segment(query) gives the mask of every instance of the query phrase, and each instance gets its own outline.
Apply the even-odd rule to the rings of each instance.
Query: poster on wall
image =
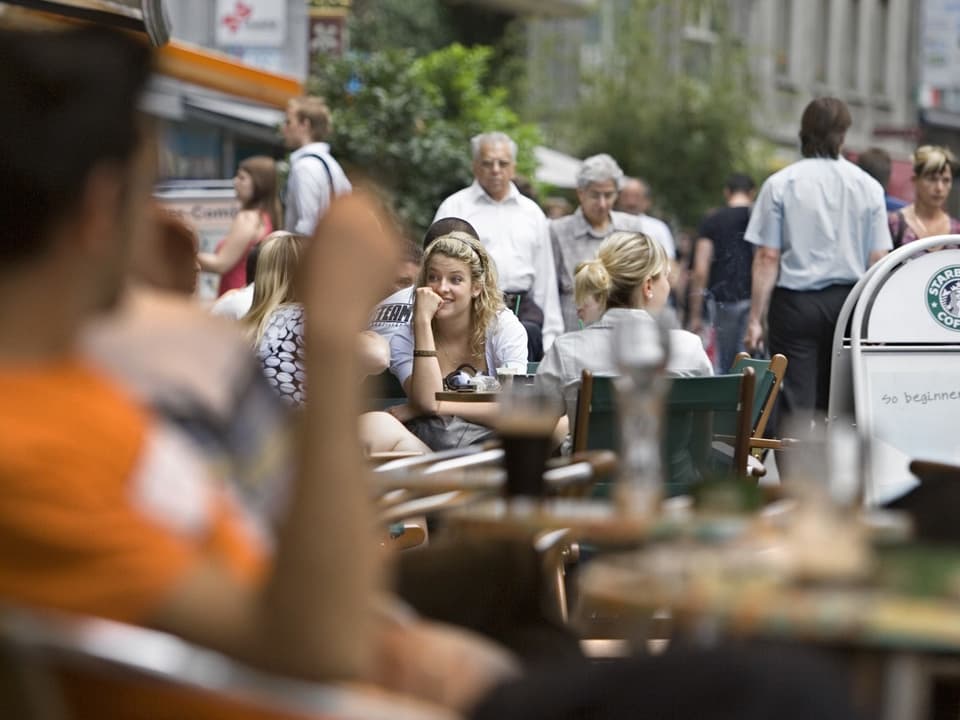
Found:
[[[960,82],[957,75],[960,65],[960,4],[954,0],[925,0],[922,5],[919,24],[918,67],[919,83],[918,104],[923,108],[941,108],[953,112],[960,112]]]
[[[158,185],[154,191],[154,198],[163,209],[188,225],[197,235],[199,252],[213,252],[218,244],[228,233],[239,208],[231,180],[212,180],[208,181],[173,181]],[[208,300],[216,299],[220,276],[208,273],[201,273],[198,282],[197,297]]]
[[[286,39],[286,0],[217,0],[216,13],[216,41],[219,46],[228,47],[281,47]]]

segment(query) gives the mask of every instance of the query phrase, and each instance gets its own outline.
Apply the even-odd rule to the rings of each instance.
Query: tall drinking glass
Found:
[[[619,376],[616,382],[619,426],[620,470],[615,497],[623,513],[648,517],[655,513],[663,491],[663,482],[661,452],[661,422],[663,410],[663,400],[667,385],[664,372],[669,354],[669,320],[663,316],[656,317],[644,311],[638,310],[624,315],[616,325],[614,335],[614,350]]]
[[[501,392],[496,428],[502,443],[507,479],[505,494],[509,497],[523,496],[541,498],[545,493],[543,475],[552,445],[553,431],[560,413],[559,401],[537,386],[518,383],[513,383]]]

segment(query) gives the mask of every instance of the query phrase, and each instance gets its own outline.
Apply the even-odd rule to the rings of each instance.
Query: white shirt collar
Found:
[[[303,156],[311,154],[329,154],[330,150],[329,144],[325,142],[313,142],[303,146],[292,152],[290,156],[291,162]]]
[[[485,202],[496,205],[511,202],[515,203],[519,202],[520,192],[512,181],[510,183],[510,188],[507,195],[502,201],[498,201],[492,198],[482,187],[476,179],[470,186],[470,193],[471,199],[475,202]]]

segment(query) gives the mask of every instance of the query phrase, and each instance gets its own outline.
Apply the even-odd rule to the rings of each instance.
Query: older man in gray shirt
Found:
[[[566,332],[580,328],[574,301],[574,273],[578,264],[594,258],[601,242],[615,231],[643,232],[642,221],[636,216],[612,210],[625,175],[615,160],[609,154],[598,154],[585,159],[577,176],[577,191],[579,207],[573,214],[550,221],[550,233],[557,273],[561,307]]]

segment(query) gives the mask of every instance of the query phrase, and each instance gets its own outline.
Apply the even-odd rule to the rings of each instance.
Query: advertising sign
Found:
[[[184,181],[167,183],[156,188],[153,196],[165,210],[183,221],[197,233],[200,252],[213,252],[218,242],[226,236],[239,209],[239,205],[230,180],[217,181]],[[198,286],[198,296],[205,299],[215,299],[219,282],[219,276],[202,272]]]
[[[216,24],[216,41],[219,46],[228,47],[281,47],[286,39],[286,0],[217,0]]]
[[[918,102],[922,108],[941,108],[955,112],[960,111],[960,3],[955,0],[924,0],[920,17],[919,40],[918,49],[920,90]]]
[[[960,342],[960,267],[957,263],[960,253],[955,250],[932,252],[913,259],[907,265],[891,275],[873,302],[864,339],[871,342],[923,344],[938,343],[954,344]]]

